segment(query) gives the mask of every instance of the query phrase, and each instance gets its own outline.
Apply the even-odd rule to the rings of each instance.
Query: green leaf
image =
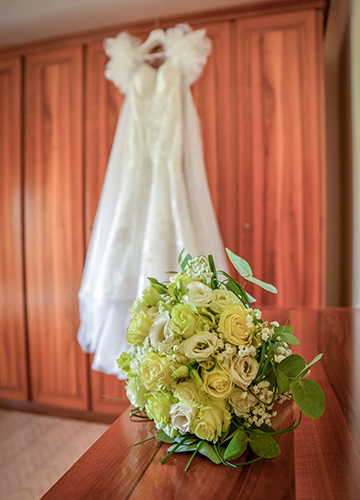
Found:
[[[167,287],[163,284],[159,282],[154,278],[150,277],[148,277],[148,279],[153,286],[154,284],[153,288],[159,292],[157,293],[163,294],[161,293],[166,293],[167,289]]]
[[[276,443],[274,447],[275,442],[273,438],[267,434],[260,432],[254,432],[249,435],[249,443],[252,450],[259,456],[266,455],[264,458],[273,458],[277,456],[281,453],[280,446]],[[270,452],[267,454],[265,453]]]
[[[303,379],[301,380],[295,380],[291,382],[290,386],[293,396],[295,402],[298,407],[304,414],[313,419],[318,419],[323,414],[325,405],[325,395],[318,383],[310,379]]]
[[[178,446],[176,449],[177,444],[174,444],[168,448],[168,452],[172,452],[175,451],[178,453],[193,451],[197,448],[198,444],[196,441],[195,443],[183,445]]]
[[[276,378],[279,394],[281,394],[287,390],[290,384],[290,382],[288,378],[281,370],[277,369],[276,370]]]
[[[293,335],[285,332],[286,333],[277,333],[273,335],[273,338],[276,339],[279,337],[280,337],[282,341],[288,343],[286,344],[295,345],[299,345],[300,343],[298,339]]]
[[[238,430],[226,448],[224,456],[225,460],[234,460],[238,458],[245,452],[248,445],[248,437],[246,433],[242,430]]]
[[[269,425],[264,423],[259,427],[257,428],[260,430],[266,433],[274,433],[276,432],[274,428],[273,427]]]
[[[277,289],[272,285],[264,282],[258,279],[253,277],[253,273],[251,268],[247,261],[240,257],[235,254],[226,247],[226,251],[230,260],[240,275],[241,276],[248,281],[249,281],[272,293],[277,293]]]
[[[307,365],[306,366],[296,377],[296,380],[303,378],[309,371],[311,366],[313,365],[322,358],[323,354],[321,353],[320,353]]]
[[[180,263],[181,268],[182,272],[185,272],[185,269],[189,261],[192,260],[192,256],[189,254],[187,254],[185,258],[181,261],[183,253],[185,249],[183,249],[180,254],[178,262]]]
[[[168,443],[172,443],[174,442],[174,438],[169,437],[168,435],[163,432],[155,435],[156,439],[162,442]]]
[[[279,333],[288,333],[292,334],[294,330],[294,328],[289,325],[281,325],[277,327],[274,327],[274,332]]]
[[[294,378],[305,368],[306,364],[305,359],[300,356],[296,354],[292,354],[281,361],[278,365],[276,371],[280,371],[290,378]]]
[[[233,253],[232,251],[227,248],[226,249],[227,255],[234,266],[235,268],[243,278],[247,279],[252,276],[253,276],[253,273],[251,268],[249,264],[242,258]]]
[[[275,294],[278,293],[276,287],[268,283],[262,281],[252,276],[248,276],[246,279],[248,281],[258,285],[259,286],[267,291]]]
[[[199,453],[203,455],[212,461],[212,462],[216,464],[220,464],[222,462],[221,461],[218,457],[214,449],[213,445],[211,445],[207,442],[203,442],[203,443],[199,451]],[[220,451],[222,450],[220,447]]]

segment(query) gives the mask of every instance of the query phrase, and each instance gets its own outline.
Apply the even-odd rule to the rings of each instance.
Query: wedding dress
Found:
[[[125,32],[112,39],[106,39],[105,50],[110,59],[107,65],[105,75],[126,95],[118,124],[88,250],[79,296],[81,325],[78,334],[78,340],[84,352],[95,352],[92,369],[121,376],[115,360],[129,347],[126,341],[126,329],[130,317],[127,311],[134,300],[149,283],[146,277],[154,277],[160,281],[169,280],[169,271],[179,271],[178,257],[182,249],[194,256],[213,254],[217,268],[227,270],[225,253],[212,205],[204,166],[200,127],[189,86],[200,76],[212,46],[203,29],[194,31],[187,25],[178,25],[166,31],[154,30],[143,44]],[[164,61],[157,70],[148,63],[152,46],[161,43]]]

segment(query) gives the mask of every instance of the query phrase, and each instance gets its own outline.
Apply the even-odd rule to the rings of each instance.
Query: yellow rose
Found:
[[[129,344],[136,345],[142,345],[146,337],[148,336],[150,328],[154,320],[147,315],[147,314],[141,311],[133,317],[130,321],[129,325],[127,329],[126,338]]]
[[[212,398],[225,400],[231,392],[233,388],[233,383],[231,378],[230,373],[223,369],[217,364],[210,372],[203,368],[201,370],[201,377],[204,383],[204,389]]]
[[[219,324],[219,331],[224,334],[225,339],[229,342],[238,346],[247,347],[251,345],[253,337],[252,328],[247,327],[247,319],[248,313],[246,308],[241,304],[236,304],[226,307],[221,314]]]

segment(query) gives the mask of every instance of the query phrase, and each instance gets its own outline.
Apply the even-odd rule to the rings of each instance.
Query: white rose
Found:
[[[259,364],[258,364],[257,360],[249,356],[243,357],[234,357],[230,366],[230,373],[236,385],[244,389],[246,389],[251,383],[255,377],[257,373]]]
[[[255,397],[246,391],[239,388],[234,388],[230,394],[229,399],[228,397],[230,403],[234,409],[235,413],[238,417],[245,417],[250,412],[251,408],[255,405],[257,401]]]
[[[197,306],[201,307],[202,306],[207,307],[210,305],[212,294],[211,288],[204,284],[200,282],[192,282],[187,285],[188,289],[186,296],[184,296],[185,301]]]
[[[219,340],[217,336],[209,332],[201,332],[194,335],[188,339],[183,342],[180,346],[180,350],[184,355],[190,359],[195,359],[198,361],[204,361],[208,359],[213,352],[218,348]]]
[[[169,322],[170,318],[168,312],[164,312],[159,314],[153,322],[150,328],[149,333],[150,342],[152,347],[156,347],[161,344],[162,345],[171,347],[174,342],[174,333],[169,326]]]
[[[234,303],[240,303],[239,299],[233,292],[226,290],[217,289],[212,291],[211,302],[210,306],[213,311],[217,313],[221,313],[226,307]]]
[[[171,422],[173,428],[178,430],[182,435],[190,431],[190,424],[199,412],[199,408],[191,406],[185,403],[179,403],[171,406],[170,412]]]

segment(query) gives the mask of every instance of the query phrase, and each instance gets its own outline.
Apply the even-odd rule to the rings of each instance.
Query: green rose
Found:
[[[138,377],[133,376],[126,382],[126,393],[129,400],[132,405],[136,407],[145,408],[146,400],[146,395],[148,392],[146,388],[142,386],[139,382]]]
[[[131,319],[127,331],[126,338],[129,344],[136,345],[142,345],[146,337],[148,336],[150,328],[154,320],[142,311],[141,311]]]
[[[146,313],[148,311],[149,307],[145,302],[138,298],[133,302],[133,303],[129,309],[128,311],[132,317],[142,312]]]
[[[188,288],[188,284],[194,281],[188,274],[184,273],[180,274],[178,274],[169,286],[168,289],[168,294],[172,297],[178,297],[178,299],[181,299],[183,295],[187,294]]]
[[[199,321],[197,331],[203,331],[209,329],[213,329],[211,328],[215,326],[215,317],[207,308],[203,307],[199,307],[197,308],[199,315]]]
[[[174,332],[180,335],[185,339],[189,338],[197,332],[199,321],[199,316],[195,307],[189,304],[178,304],[172,308],[171,313],[170,326]]]
[[[148,397],[146,404],[146,411],[149,418],[154,420],[158,427],[163,428],[170,420],[170,410],[173,403],[174,399],[171,393],[166,391],[156,391],[152,396]]]
[[[166,356],[160,356],[154,352],[150,352],[142,361],[139,367],[138,374],[140,383],[150,391],[159,390],[164,387],[170,382],[172,370],[170,368],[170,362]]]
[[[118,367],[126,374],[128,374],[129,373],[131,369],[130,367],[131,357],[128,353],[124,352],[123,352],[120,357],[117,361]]]
[[[143,299],[147,305],[148,304],[151,307],[155,306],[161,299],[161,297],[157,290],[155,290],[152,286],[148,286],[148,287],[144,289],[142,293]]]

